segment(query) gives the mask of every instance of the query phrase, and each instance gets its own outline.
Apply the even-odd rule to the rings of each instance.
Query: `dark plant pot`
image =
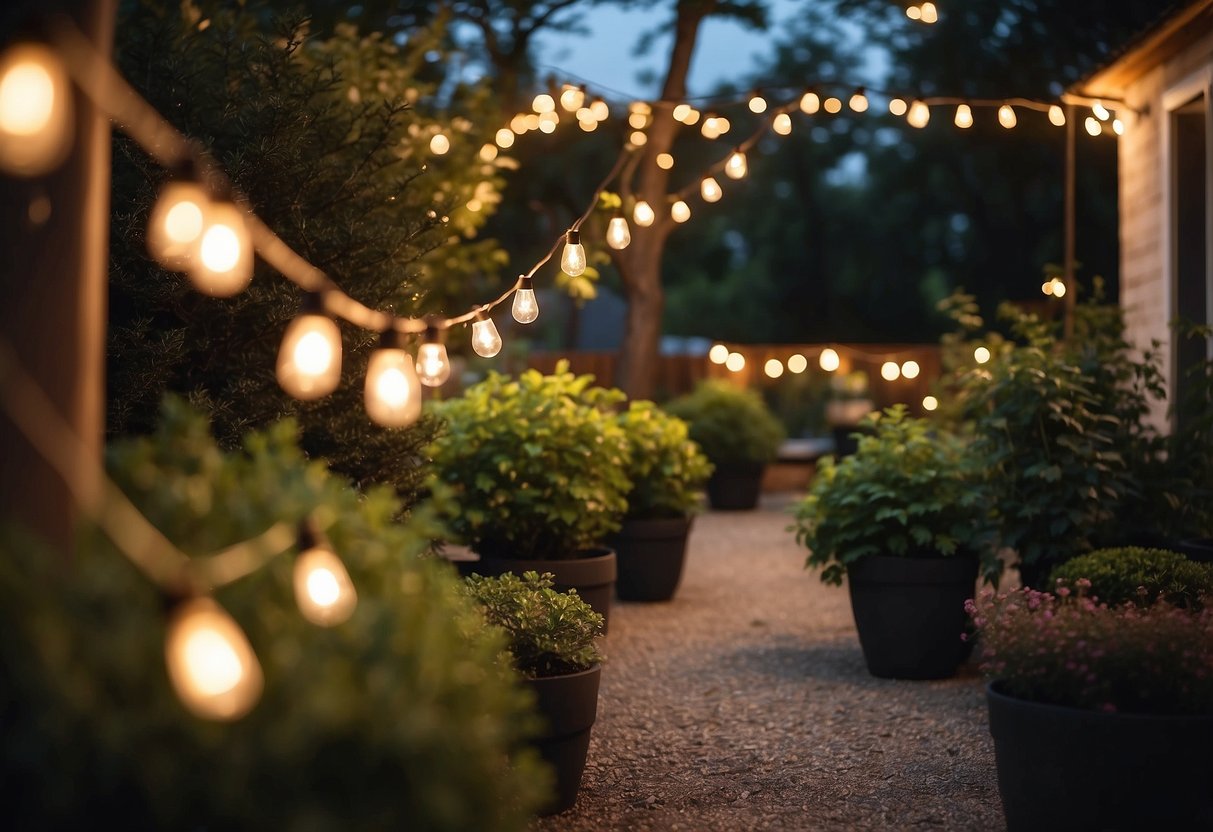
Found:
[[[1213,563],[1213,538],[1195,538],[1182,540],[1175,546],[1175,550],[1183,554],[1190,560],[1205,563]]]
[[[851,425],[836,425],[831,428],[833,440],[833,456],[840,457],[852,455],[858,450],[858,440],[853,436],[858,430],[857,426]]]
[[[756,508],[761,490],[762,477],[766,466],[762,463],[728,463],[717,465],[707,484],[707,490],[711,507],[717,510],[751,510]]]
[[[978,566],[975,556],[929,557],[905,557],[872,555],[864,557],[848,567],[848,580],[854,618],[867,667],[874,677],[902,679],[934,679],[952,676],[964,658],[966,645],[961,636],[966,624],[965,601],[973,597]]]
[[[556,792],[553,802],[542,811],[543,815],[557,814],[573,807],[576,802],[588,751],[592,726],[596,718],[599,685],[601,676],[601,664],[583,672],[552,677],[524,680],[537,697],[537,708],[544,718],[547,726],[542,736],[532,742],[545,761],[554,768],[556,776]]]
[[[681,579],[692,516],[670,518],[625,520],[619,533],[608,540],[616,551],[618,560],[617,595],[621,600],[650,602],[671,600]]]
[[[1078,830],[1213,829],[1213,720],[1213,716],[1157,716],[1098,712],[1027,701],[1004,694],[997,679],[987,686],[990,730],[994,740],[998,784],[1009,830]]]
[[[605,625],[609,625],[610,607],[616,576],[616,553],[607,547],[595,547],[584,550],[583,556],[569,559],[553,560],[532,560],[482,556],[476,559],[454,561],[459,573],[465,577],[474,573],[489,577],[495,577],[510,572],[520,576],[526,571],[549,572],[554,575],[554,587],[559,591],[577,590],[579,596],[604,617]]]

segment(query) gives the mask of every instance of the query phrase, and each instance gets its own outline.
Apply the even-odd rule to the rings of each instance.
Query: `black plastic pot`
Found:
[[[760,493],[763,474],[766,466],[762,463],[728,463],[717,465],[707,484],[707,490],[711,507],[717,510],[752,510],[757,506]]]
[[[856,626],[867,667],[874,677],[902,679],[935,679],[953,676],[965,656],[965,645],[960,637],[966,622],[965,601],[973,597],[978,566],[976,557],[963,555],[947,557],[907,557],[873,555],[864,557],[848,567],[848,581]]]
[[[598,692],[601,675],[601,664],[580,673],[526,680],[526,685],[536,693],[538,710],[546,720],[547,730],[534,743],[544,760],[554,768],[556,776],[556,794],[553,802],[542,811],[542,815],[552,815],[568,810],[575,805],[587,756],[592,726],[596,719]]]
[[[1009,831],[1088,830],[1213,829],[1213,720],[1213,716],[1157,716],[1098,712],[1026,701],[1004,694],[997,679],[987,686],[990,730],[994,740],[998,782]]]
[[[553,573],[555,588],[559,591],[577,590],[579,596],[604,617],[605,623],[609,626],[610,607],[616,578],[617,561],[615,552],[606,547],[595,547],[583,551],[579,557],[559,560],[532,560],[496,557],[480,557],[476,559],[454,561],[459,573],[465,577],[474,573],[493,578],[509,571],[519,576],[528,571]]]
[[[616,593],[621,600],[646,602],[667,601],[674,596],[682,574],[692,516],[671,518],[625,520],[619,533],[609,540],[616,552],[618,561]]]

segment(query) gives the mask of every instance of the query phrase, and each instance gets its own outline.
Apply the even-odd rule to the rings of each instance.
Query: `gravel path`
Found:
[[[855,633],[846,590],[822,585],[815,574],[802,569],[804,554],[786,531],[788,498],[772,495],[758,512],[701,514],[693,528],[683,580],[675,600],[662,604],[615,603],[597,717],[578,804],[567,813],[537,822],[536,830],[840,830],[934,828],[953,830],[997,830],[1005,827],[998,796],[982,686],[973,668],[965,666],[959,677],[934,683],[878,680],[867,674]]]

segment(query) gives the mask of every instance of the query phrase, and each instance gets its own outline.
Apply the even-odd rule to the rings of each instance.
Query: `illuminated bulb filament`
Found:
[[[615,216],[609,221],[606,236],[606,242],[612,249],[619,250],[625,249],[631,243],[631,233],[626,219],[622,216]]]
[[[415,367],[420,384],[431,387],[439,387],[449,379],[451,368],[446,347],[442,341],[440,332],[435,327],[429,327],[419,348]]]
[[[502,347],[502,339],[492,319],[482,312],[477,314],[477,316],[472,328],[472,348],[477,355],[486,358],[491,358],[498,354]]]
[[[348,620],[357,605],[357,593],[345,567],[339,558],[330,550],[321,546],[314,546],[301,553],[295,561],[293,580],[296,602],[303,617],[312,623],[321,626],[334,626]]]
[[[778,378],[784,374],[784,364],[778,359],[772,358],[767,360],[764,366],[764,372],[766,376],[773,379]]]
[[[1109,110],[1103,105],[1101,101],[1096,101],[1092,106],[1092,113],[1101,121],[1105,121],[1109,118],[1110,114]]]
[[[388,330],[381,336],[380,345],[372,354],[368,363],[364,395],[366,409],[370,418],[378,424],[387,427],[405,427],[418,419],[420,415],[422,406],[421,388],[414,361],[404,348],[402,336],[393,330]]]
[[[515,293],[512,305],[512,315],[518,323],[529,324],[538,318],[539,309],[531,278],[524,276],[520,277],[519,286]]]
[[[727,161],[724,169],[727,176],[732,179],[738,180],[743,178],[747,172],[747,162],[745,154],[740,151],[735,151]]]
[[[983,346],[980,346],[974,349],[974,360],[979,364],[987,363],[991,359],[991,354],[989,349]]]
[[[569,230],[566,234],[566,243],[563,250],[561,260],[561,269],[570,276],[578,276],[584,273],[587,266],[585,247],[581,244],[579,230]]]
[[[544,93],[535,96],[532,103],[532,108],[536,114],[541,114],[553,111],[555,107],[555,102],[551,95]]]
[[[168,624],[165,646],[166,663],[170,680],[177,694],[188,709],[200,717],[217,720],[234,720],[248,712],[259,698],[263,687],[263,675],[258,661],[246,637],[234,619],[211,598],[193,598],[175,608]]]
[[[798,374],[802,373],[807,369],[808,363],[807,359],[802,354],[794,354],[787,359],[787,367],[788,371],[794,374]]]
[[[1092,136],[1099,136],[1102,132],[1102,123],[1095,118],[1088,116],[1085,120],[1084,125],[1087,132]]]
[[[653,209],[645,200],[640,200],[635,203],[633,214],[633,220],[638,226],[645,227],[651,226],[657,218]]]
[[[295,318],[287,328],[278,355],[276,370],[277,379],[284,390],[296,399],[309,400],[323,397],[336,389],[340,382],[342,348],[340,331],[336,323],[316,307]],[[310,303],[319,304],[318,299]]]
[[[196,288],[203,293],[218,297],[227,297],[242,291],[253,277],[253,252],[243,213],[233,202],[212,202],[206,210],[204,227],[199,241],[198,256],[189,266],[189,275]]]

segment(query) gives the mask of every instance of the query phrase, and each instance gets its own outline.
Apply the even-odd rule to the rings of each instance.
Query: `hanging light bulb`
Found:
[[[1096,118],[1088,116],[1085,120],[1084,125],[1087,132],[1092,136],[1099,136],[1102,132],[1102,124]]]
[[[597,98],[590,104],[590,110],[595,119],[600,122],[605,121],[609,116],[609,108],[606,102],[601,98]]]
[[[500,128],[495,135],[495,141],[498,146],[503,149],[508,149],[514,144],[515,138],[515,132],[507,128]]]
[[[584,87],[580,87],[569,84],[565,84],[560,97],[561,106],[568,112],[575,112],[582,108],[585,100],[585,92]]]
[[[296,602],[302,616],[313,624],[326,627],[335,626],[349,619],[357,605],[357,593],[344,564],[321,537],[306,526],[300,531],[299,552],[294,563],[293,583]]]
[[[908,106],[904,99],[895,97],[889,100],[889,112],[895,116],[902,116],[907,112]]]
[[[593,132],[597,129],[599,122],[596,120],[590,119],[592,120],[578,120],[579,127],[585,132]]]
[[[635,147],[643,147],[647,142],[647,134],[642,131],[633,131],[629,137],[629,143]]]
[[[1092,106],[1092,113],[1101,121],[1106,121],[1110,115],[1110,111],[1103,105],[1101,101],[1097,100]]]
[[[65,158],[72,144],[74,129],[73,107],[68,76],[58,56],[51,49],[39,43],[23,42],[9,47],[0,55],[0,169],[12,175],[32,177],[41,175],[57,167]]]
[[[727,134],[731,128],[731,122],[726,116],[717,116],[717,128],[720,135]]]
[[[823,104],[823,109],[830,114],[836,114],[840,112],[842,108],[842,104],[841,100],[835,97],[828,97]]]
[[[748,103],[748,107],[750,111],[756,114],[764,113],[767,109],[768,103],[758,90],[752,93]]]
[[[633,219],[638,226],[645,227],[651,226],[654,222],[656,217],[655,213],[651,206],[644,200],[638,200],[634,206]]]
[[[740,372],[744,367],[746,362],[744,356],[738,352],[732,352],[727,356],[725,364],[726,368],[732,372]]]
[[[670,153],[658,153],[655,160],[658,167],[664,170],[669,170],[673,168],[674,164],[674,158]]]
[[[570,229],[566,232],[566,240],[561,259],[561,269],[570,276],[578,276],[584,273],[587,265],[585,249],[580,240],[580,234],[578,230]]]
[[[632,111],[628,117],[628,122],[629,126],[636,130],[642,130],[648,125],[649,117],[647,114],[637,111]]]
[[[711,362],[715,364],[724,364],[729,357],[730,351],[726,345],[718,343],[712,346],[708,353],[708,357]]]
[[[799,106],[802,112],[809,115],[816,113],[820,107],[820,99],[817,93],[811,90],[805,92],[800,99]]]
[[[342,348],[340,331],[337,323],[325,314],[323,296],[319,293],[308,293],[303,300],[299,314],[286,329],[278,355],[276,373],[280,386],[290,395],[301,400],[310,400],[326,396],[338,387],[340,381]]]
[[[772,358],[767,360],[764,366],[764,372],[767,377],[774,379],[778,378],[784,374],[784,364],[778,359]]]
[[[732,179],[737,180],[743,179],[747,172],[747,162],[745,154],[741,150],[736,150],[731,154],[726,163],[724,169],[727,176]]]
[[[775,133],[785,136],[790,134],[792,130],[792,124],[790,116],[786,113],[779,113],[774,118],[772,122],[772,128]]]
[[[922,23],[931,24],[937,22],[938,18],[938,13],[937,8],[934,3],[929,0],[921,4],[920,11],[920,18]]]
[[[888,381],[893,381],[899,378],[900,374],[900,367],[895,361],[885,361],[881,367],[881,377]]]
[[[869,102],[866,96],[864,87],[861,87],[856,89],[850,98],[848,104],[851,110],[858,113],[862,113],[868,110],[869,106]]]
[[[915,379],[920,373],[921,367],[915,360],[909,360],[902,363],[900,370],[902,376],[907,379]]]
[[[447,136],[442,133],[438,133],[431,138],[429,145],[430,151],[436,155],[445,155],[450,149],[450,141]]]
[[[936,397],[927,394],[922,401],[922,406],[925,411],[935,411],[938,407],[939,403]]]
[[[237,623],[218,603],[207,597],[195,597],[178,604],[171,614],[166,630],[165,655],[169,678],[178,696],[190,711],[203,718],[228,721],[240,718],[255,705],[263,690],[263,677],[260,665],[245,635]]]
[[[691,108],[684,119],[684,124],[691,126],[697,123],[702,115],[700,111],[694,108]]]
[[[502,339],[492,319],[482,310],[477,311],[472,328],[472,348],[477,355],[486,358],[491,358],[498,354],[502,347]]]
[[[1050,105],[1048,112],[1048,118],[1051,124],[1055,126],[1064,126],[1066,122],[1065,114],[1062,108],[1057,105]]]
[[[929,123],[930,115],[930,108],[920,99],[915,99],[910,106],[907,116],[907,121],[911,126],[919,129],[923,128]]]
[[[419,346],[415,368],[421,384],[430,387],[439,387],[450,378],[451,368],[447,350],[443,341],[442,333],[437,326],[430,324],[426,328],[421,345]]]
[[[616,214],[608,223],[606,235],[606,242],[612,249],[619,250],[625,249],[631,243],[631,233],[626,219],[620,214]]]
[[[787,359],[787,367],[788,371],[794,374],[799,374],[804,372],[807,368],[808,362],[804,355],[800,354],[794,354]]]
[[[1053,280],[1043,282],[1041,288],[1042,293],[1048,296],[1053,294]]]
[[[970,105],[962,103],[957,106],[954,122],[957,127],[962,129],[966,129],[972,126],[973,122],[973,118]]]
[[[524,324],[532,323],[538,317],[539,309],[536,296],[533,287],[532,278],[525,276],[520,276],[512,304],[512,315],[517,322]]]
[[[1119,136],[1124,135],[1125,129],[1124,122],[1118,118],[1112,119],[1112,128],[1114,133]]]
[[[672,111],[672,117],[677,121],[685,123],[692,110],[691,106],[685,103],[682,103],[675,106]]]
[[[718,202],[722,197],[723,193],[718,181],[713,177],[709,176],[704,178],[701,183],[701,196],[704,201],[710,203]]]
[[[906,8],[906,13],[907,17],[912,20],[920,20],[922,16],[922,11],[919,5],[912,5]]]
[[[164,268],[175,271],[182,271],[196,258],[210,201],[204,189],[191,172],[168,181],[161,189],[149,219],[147,235],[149,252]]]
[[[498,147],[494,144],[490,143],[486,143],[482,147],[479,152],[480,159],[485,162],[492,162],[498,157],[499,153]]]
[[[982,364],[986,363],[990,360],[991,356],[990,350],[984,346],[980,346],[974,349],[974,359],[978,364]]]
[[[555,110],[542,114],[539,118],[538,129],[545,134],[550,134],[554,132],[559,122],[559,116]]]
[[[1052,295],[1055,297],[1060,298],[1065,296],[1067,290],[1064,282],[1057,278],[1053,278],[1052,282]]]
[[[672,204],[671,209],[671,217],[674,222],[679,223],[683,223],[689,220],[691,215],[691,211],[689,205],[683,200],[679,199]]]
[[[422,404],[420,381],[417,375],[415,363],[404,347],[404,335],[394,329],[388,329],[381,334],[379,345],[370,356],[365,383],[364,399],[367,412],[371,419],[381,426],[395,428],[404,427],[416,421],[421,414]]]
[[[717,139],[721,134],[719,123],[719,118],[710,113],[707,117],[705,117],[701,126],[701,135],[709,139]]]
[[[1017,118],[1014,110],[1012,106],[1008,104],[1003,104],[998,111],[998,118],[999,122],[1004,128],[1009,129],[1014,128],[1017,123]]]
[[[204,226],[198,242],[198,255],[189,265],[188,274],[195,287],[203,293],[218,297],[227,297],[242,291],[251,280],[253,271],[253,251],[243,210],[230,200],[211,201],[205,213]]]
[[[542,93],[535,96],[532,103],[532,108],[536,114],[541,114],[551,112],[555,107],[555,102],[550,94]]]
[[[825,372],[834,372],[840,367],[840,359],[838,353],[833,349],[828,347],[823,349],[819,357],[819,365]]]

